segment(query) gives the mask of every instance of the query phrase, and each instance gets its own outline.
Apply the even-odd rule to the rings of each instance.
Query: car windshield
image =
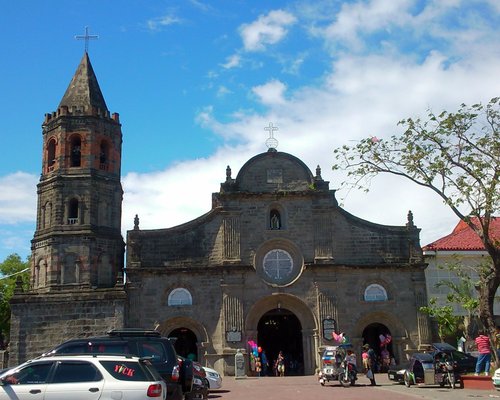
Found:
[[[161,342],[139,342],[138,345],[139,357],[150,357],[152,362],[164,362],[166,359],[165,348]]]
[[[456,360],[461,360],[466,359],[468,358],[467,354],[464,353],[459,351],[452,351],[451,354],[453,359]]]

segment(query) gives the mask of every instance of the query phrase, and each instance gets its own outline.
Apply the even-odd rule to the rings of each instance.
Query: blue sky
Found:
[[[337,189],[346,176],[331,170],[334,148],[369,136],[388,137],[398,132],[397,122],[406,117],[426,116],[428,109],[456,111],[462,103],[486,102],[500,93],[500,3],[495,0],[455,0],[275,1],[129,0],[125,2],[96,0],[51,1],[21,0],[14,2],[3,1],[0,16],[0,77],[0,105],[3,117],[0,133],[2,160],[0,164],[0,261],[13,252],[28,256],[36,218],[36,186],[41,170],[41,125],[45,113],[55,111],[84,52],[84,42],[73,37],[84,33],[85,26],[100,38],[89,42],[89,55],[110,112],[118,112],[123,126],[122,180],[124,191],[122,232],[132,228],[134,214],[139,214],[142,229],[163,228],[186,222],[210,210],[211,196],[225,179],[225,166],[230,165],[234,176],[249,158],[265,150],[266,126],[271,122],[280,129],[274,134],[279,142],[278,150],[297,155],[314,171],[319,164],[332,189]],[[413,211],[415,224],[422,228],[421,241],[424,245],[450,232],[458,220],[435,195],[396,178],[379,177],[373,181],[370,192],[336,192],[345,209],[361,218],[388,225],[405,225],[408,209]]]

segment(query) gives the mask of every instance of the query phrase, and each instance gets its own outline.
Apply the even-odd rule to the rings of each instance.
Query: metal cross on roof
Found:
[[[88,46],[89,40],[93,39],[97,39],[100,37],[97,35],[89,35],[89,28],[87,25],[85,28],[85,35],[75,35],[75,39],[78,40],[85,40],[85,53],[88,53]]]
[[[276,149],[279,143],[277,139],[275,139],[273,135],[275,130],[276,131],[280,129],[279,128],[275,126],[274,127],[272,122],[269,122],[269,126],[265,127],[264,130],[269,131],[269,137],[266,141],[266,146],[270,149]]]

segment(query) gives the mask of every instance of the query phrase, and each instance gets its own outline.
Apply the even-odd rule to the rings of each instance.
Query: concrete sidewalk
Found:
[[[485,399],[500,398],[500,392],[493,390],[477,390],[440,388],[439,386],[414,386],[408,388],[401,384],[396,384],[388,380],[387,374],[376,374],[377,387],[369,386],[369,381],[365,376],[361,375],[355,386],[346,388],[337,383],[327,385],[323,387],[319,384],[316,376],[279,377],[252,377],[237,380],[233,377],[224,377],[222,389],[210,392],[209,399],[234,400],[331,400],[333,398],[340,398],[344,400],[366,399],[373,400],[408,400],[417,398],[424,399],[455,400]]]

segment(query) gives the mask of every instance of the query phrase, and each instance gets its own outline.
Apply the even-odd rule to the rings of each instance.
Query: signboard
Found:
[[[241,342],[242,338],[242,332],[240,331],[227,331],[226,334],[226,341],[229,342]]]
[[[333,333],[337,331],[337,327],[335,319],[331,318],[327,318],[323,319],[323,338],[328,341],[333,340]]]

